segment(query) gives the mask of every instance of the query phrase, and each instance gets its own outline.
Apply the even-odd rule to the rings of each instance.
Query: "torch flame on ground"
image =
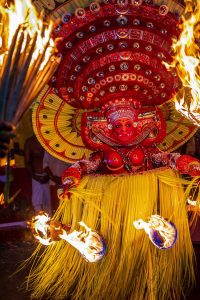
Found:
[[[177,110],[178,110],[195,124],[200,126],[200,61],[200,1],[185,0],[186,7],[184,16],[182,17],[181,32],[179,39],[174,41],[173,46],[174,53],[173,62],[167,67],[175,67],[178,75],[182,83],[183,88],[176,94],[174,98]]]
[[[78,231],[75,230],[69,233],[71,226],[67,225],[63,225],[63,224],[57,221],[52,219],[44,212],[40,212],[37,216],[33,217],[32,221],[28,223],[31,227],[34,235],[37,240],[41,243],[45,245],[49,245],[58,241],[62,239],[66,241],[80,252],[85,259],[90,262],[96,262],[100,260],[103,256],[105,252],[105,244],[103,240],[99,234],[88,227],[82,221],[78,223],[85,229]]]
[[[57,50],[54,42],[51,36],[53,25],[53,21],[44,22],[42,12],[39,16],[30,0],[18,0],[8,7],[1,0],[0,4],[0,65],[0,95],[1,101],[0,116],[0,120],[9,121],[15,125],[20,119],[25,111],[54,73],[59,62],[59,58],[54,55]]]
[[[172,247],[175,243],[177,239],[177,230],[175,226],[172,222],[169,222],[162,217],[158,215],[153,215],[149,218],[148,222],[146,222],[141,219],[138,220],[133,222],[133,226],[134,225],[136,229],[144,229],[145,231],[148,235],[151,241],[154,245],[160,249],[168,249]]]

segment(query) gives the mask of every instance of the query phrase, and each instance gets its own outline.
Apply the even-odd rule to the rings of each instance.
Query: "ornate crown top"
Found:
[[[107,103],[102,107],[102,111],[108,120],[109,123],[111,123],[120,118],[127,118],[134,119],[135,114],[136,110],[137,109],[141,107],[141,102],[132,98],[123,98],[121,99],[116,99]]]
[[[108,120],[109,123],[112,123],[118,119],[123,118],[135,119],[134,118],[134,112],[131,108],[131,107],[120,108],[118,106],[113,112],[113,108],[112,111],[108,111],[107,115],[106,116]]]
[[[74,14],[64,14],[59,25],[55,28],[54,33],[55,38],[59,38],[58,50],[62,58],[58,69],[55,75],[52,79],[51,85],[55,92],[65,101],[73,107],[87,109],[93,109],[100,108],[109,101],[116,98],[132,97],[141,101],[142,105],[159,105],[169,100],[176,91],[179,84],[178,76],[175,71],[169,72],[162,62],[170,63],[172,54],[172,38],[178,37],[180,32],[178,26],[180,16],[183,11],[183,7],[174,1],[170,0],[164,2],[156,0],[132,1],[103,0],[102,2],[94,1],[85,7],[77,8]]]

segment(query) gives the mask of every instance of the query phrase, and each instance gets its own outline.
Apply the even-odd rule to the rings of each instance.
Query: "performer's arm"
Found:
[[[40,174],[43,169],[43,168],[41,165],[40,158],[42,161],[41,156],[42,155],[43,157],[43,151],[42,154],[40,152],[36,154],[34,151],[36,151],[36,147],[37,147],[36,143],[32,138],[28,138],[25,143],[24,148],[24,158],[25,166],[27,170],[33,179],[43,184],[47,183],[49,181],[49,177],[48,174]]]
[[[65,170],[62,175],[62,183],[64,191],[64,192],[70,190],[68,189],[74,186],[78,186],[81,178],[83,175],[91,173],[97,170],[99,167],[102,161],[103,156],[102,152],[96,152],[91,154],[89,159],[84,159],[77,162]]]
[[[164,153],[157,153],[152,155],[152,159],[155,165],[160,166],[169,166],[174,169],[178,170],[181,174],[187,174],[193,176],[200,176],[200,161],[197,159],[189,155],[182,155],[178,153],[166,153],[162,152]]]
[[[34,177],[34,172],[31,162],[32,155],[31,154],[31,150],[32,148],[30,144],[31,144],[30,139],[27,139],[24,146],[24,158],[25,166],[32,178]]]
[[[50,180],[54,182],[56,185],[61,186],[62,184],[61,177],[56,175],[55,176],[50,167],[51,165],[52,167],[52,159],[56,159],[54,158],[46,151],[44,151],[43,163],[43,167],[44,171],[48,174]],[[54,162],[56,165],[56,161]],[[59,162],[59,161],[57,162],[58,164]]]

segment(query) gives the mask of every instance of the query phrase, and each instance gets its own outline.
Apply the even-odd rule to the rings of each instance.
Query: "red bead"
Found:
[[[144,160],[145,155],[144,154],[144,153],[141,148],[136,148],[138,149],[135,149],[128,154],[130,155],[128,155],[133,165],[138,166],[142,164]]]
[[[114,168],[118,168],[122,166],[123,166],[123,162],[122,158],[118,153],[113,151],[114,152],[108,152],[106,155],[106,161],[108,166]]]

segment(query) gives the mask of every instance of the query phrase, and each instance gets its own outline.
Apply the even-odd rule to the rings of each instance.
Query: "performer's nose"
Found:
[[[125,124],[123,124],[121,129],[122,129],[123,132],[127,131],[125,130],[127,129]]]

